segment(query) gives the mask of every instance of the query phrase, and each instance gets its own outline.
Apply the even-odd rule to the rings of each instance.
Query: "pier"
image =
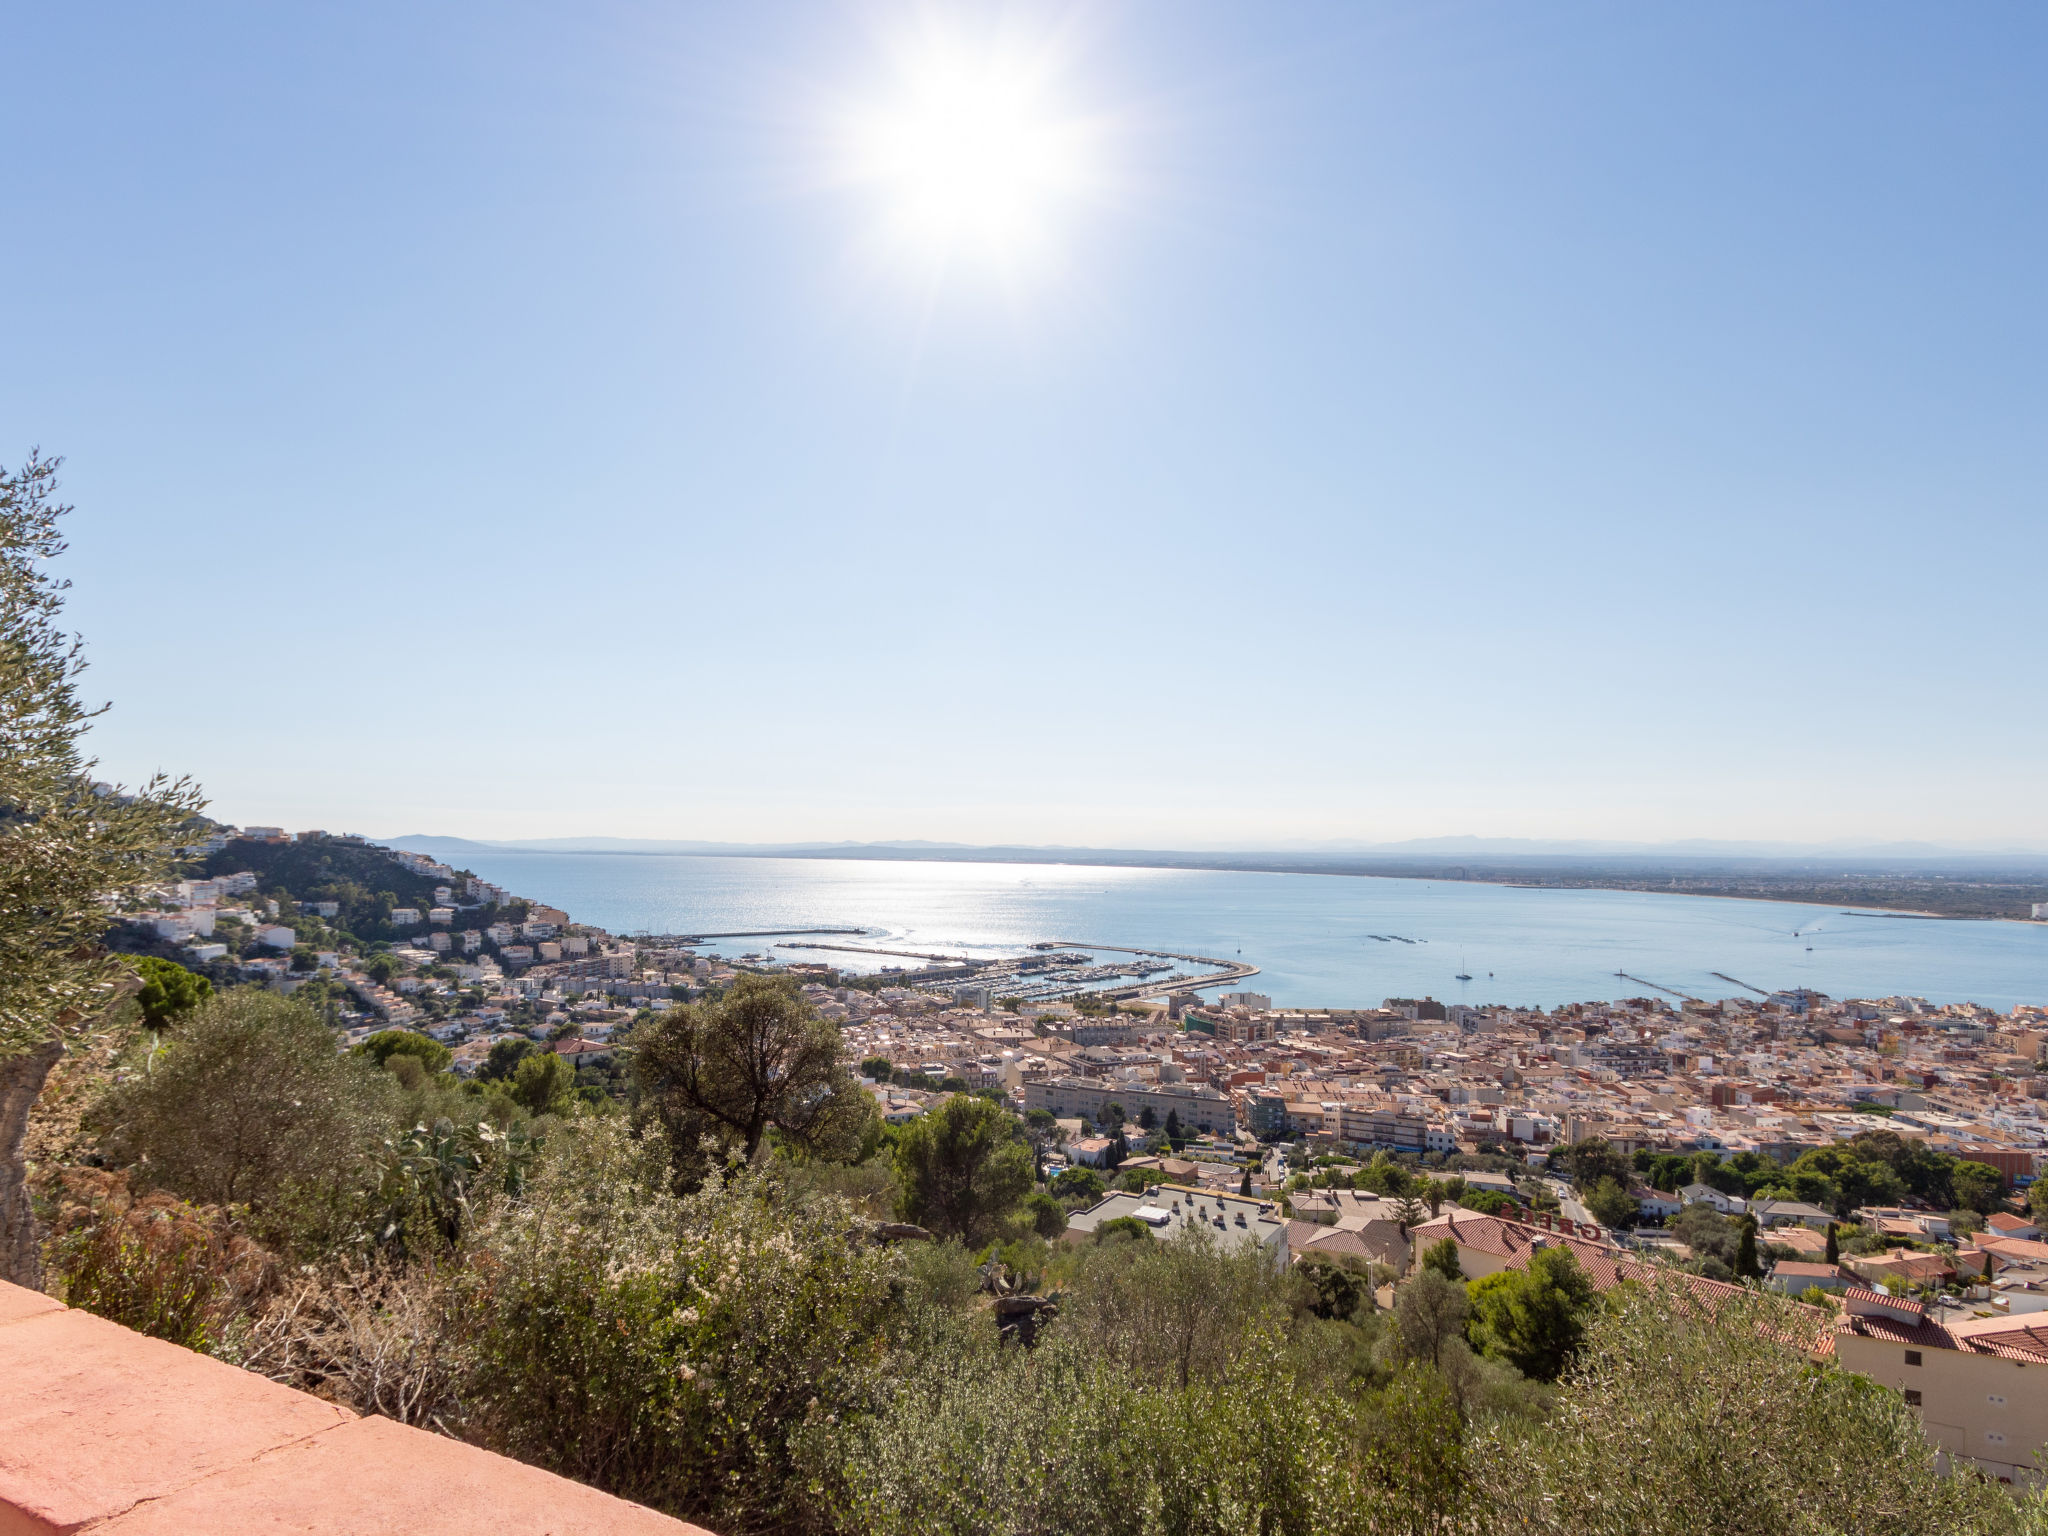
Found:
[[[1709,973],[1719,979],[1768,999],[1772,994],[1765,990],[1718,971]]]
[[[869,930],[863,927],[810,927],[806,928],[767,930],[751,930],[678,935],[647,936],[651,938],[664,938],[678,944],[690,945],[723,939],[759,937],[792,937],[821,934],[848,936],[862,936]]]
[[[1258,975],[1260,968],[1240,961],[1147,948],[1100,944],[1081,941],[1055,941],[1067,947],[1175,960],[1221,968],[1212,973],[1191,977],[1176,977],[1090,991],[1089,996],[1115,1001],[1161,996],[1172,992],[1204,990]]]
[[[969,957],[939,953],[827,943],[777,943],[772,948],[832,951],[918,959],[938,963],[947,963],[968,966],[991,966],[1014,965],[1018,962],[1006,960],[977,961]]]
[[[1617,969],[1616,976],[1642,986],[1691,1002],[1701,1002],[1705,1000],[1685,992],[1660,985]]]

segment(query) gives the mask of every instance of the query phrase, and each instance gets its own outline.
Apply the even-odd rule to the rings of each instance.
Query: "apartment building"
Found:
[[[1137,1118],[1146,1107],[1152,1110],[1158,1123],[1164,1124],[1169,1113],[1177,1114],[1180,1125],[1188,1130],[1205,1134],[1233,1135],[1237,1125],[1232,1099],[1213,1088],[1185,1083],[1152,1085],[1135,1081],[1110,1081],[1072,1076],[1061,1076],[1024,1083],[1025,1110],[1044,1108],[1060,1118],[1083,1117],[1096,1122],[1104,1105],[1113,1101],[1121,1105],[1127,1117]]]
[[[1853,1287],[1844,1294],[1845,1315],[1837,1327],[1833,1347],[1838,1364],[1903,1393],[1908,1404],[1919,1412],[1929,1441],[1948,1457],[1967,1459],[2000,1481],[2032,1483],[2038,1478],[2032,1453],[2048,1441],[2048,1360],[2048,1319],[2038,1314],[1987,1317],[1943,1324],[1933,1322],[1920,1302]]]
[[[1367,1147],[1380,1147],[1419,1154],[1429,1152],[1455,1150],[1455,1132],[1449,1120],[1435,1120],[1407,1110],[1347,1102],[1337,1106],[1336,1134],[1344,1141]],[[1330,1128],[1330,1114],[1324,1116],[1325,1129]]]

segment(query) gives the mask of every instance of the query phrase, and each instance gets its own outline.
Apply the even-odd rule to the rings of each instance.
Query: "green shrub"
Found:
[[[789,1468],[790,1438],[806,1421],[834,1413],[853,1384],[880,1360],[899,1308],[903,1261],[893,1250],[849,1239],[852,1213],[844,1202],[819,1196],[800,1206],[783,1200],[767,1175],[713,1173],[693,1195],[667,1193],[668,1150],[653,1136],[637,1143],[619,1119],[593,1119],[554,1139],[523,1201],[505,1203],[479,1224],[465,1280],[473,1372],[465,1387],[472,1434],[511,1455],[737,1534],[784,1520],[797,1489]]]
[[[1066,1208],[1050,1194],[1040,1191],[1029,1196],[1024,1203],[1024,1213],[1036,1235],[1049,1240],[1056,1238],[1064,1233],[1069,1223]]]
[[[1498,1190],[1472,1189],[1459,1196],[1458,1203],[1463,1207],[1485,1215],[1512,1215],[1517,1202]]]
[[[144,1179],[201,1203],[266,1205],[280,1201],[295,1182],[335,1187],[359,1183],[366,1176],[361,1156],[373,1145],[380,1121],[390,1112],[392,1085],[377,1082],[365,1062],[336,1054],[333,1033],[305,1007],[273,992],[236,988],[202,1004],[148,1062],[144,1075],[116,1089],[97,1108],[93,1117],[116,1161],[138,1163]]]
[[[1151,1240],[1153,1236],[1152,1227],[1134,1216],[1121,1216],[1100,1222],[1094,1230],[1097,1243],[1104,1243],[1114,1239]]]
[[[1075,1166],[1064,1169],[1051,1180],[1048,1187],[1052,1194],[1075,1207],[1095,1204],[1105,1195],[1107,1186],[1099,1173],[1091,1168]]]
[[[415,1031],[395,1028],[373,1033],[354,1048],[356,1054],[367,1057],[384,1067],[394,1055],[406,1055],[417,1059],[428,1074],[446,1070],[452,1061],[452,1053],[447,1046]]]

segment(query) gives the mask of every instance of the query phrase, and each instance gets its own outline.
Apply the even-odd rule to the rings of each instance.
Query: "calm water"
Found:
[[[1243,986],[1270,994],[1278,1005],[1370,1006],[1391,995],[1544,1006],[1645,993],[1615,970],[1708,999],[1743,993],[1711,973],[1719,971],[1766,990],[1802,985],[1839,996],[1913,995],[2001,1007],[2048,1001],[2048,924],[1914,920],[1842,914],[1837,908],[1626,892],[1515,889],[1481,884],[1332,876],[1053,866],[472,851],[466,858],[483,877],[613,931],[695,932],[866,925],[873,938],[833,940],[973,955],[1011,954],[1040,939],[1138,946],[1246,959],[1263,973]],[[881,957],[778,951],[868,971],[892,962]],[[731,955],[769,943],[751,939],[714,946]]]

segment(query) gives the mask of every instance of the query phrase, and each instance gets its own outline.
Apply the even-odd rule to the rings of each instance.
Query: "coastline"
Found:
[[[1284,875],[1312,875],[1543,890],[1590,890],[1742,901],[1766,901],[1832,911],[1848,916],[2048,926],[2046,921],[1994,912],[1944,912],[1925,907],[1894,907],[1844,894],[1825,894],[1809,889],[1671,888],[1669,878],[1574,876],[1532,878],[1502,869],[1473,874],[1468,866],[1383,868],[1312,860],[1169,853],[1134,853],[1119,857],[1116,850],[1029,850],[986,848],[938,851],[873,847],[793,846],[786,848],[727,849],[541,848],[504,844],[478,844],[489,851],[537,857],[712,858],[863,863],[972,864]],[[419,838],[420,842],[464,840]]]

